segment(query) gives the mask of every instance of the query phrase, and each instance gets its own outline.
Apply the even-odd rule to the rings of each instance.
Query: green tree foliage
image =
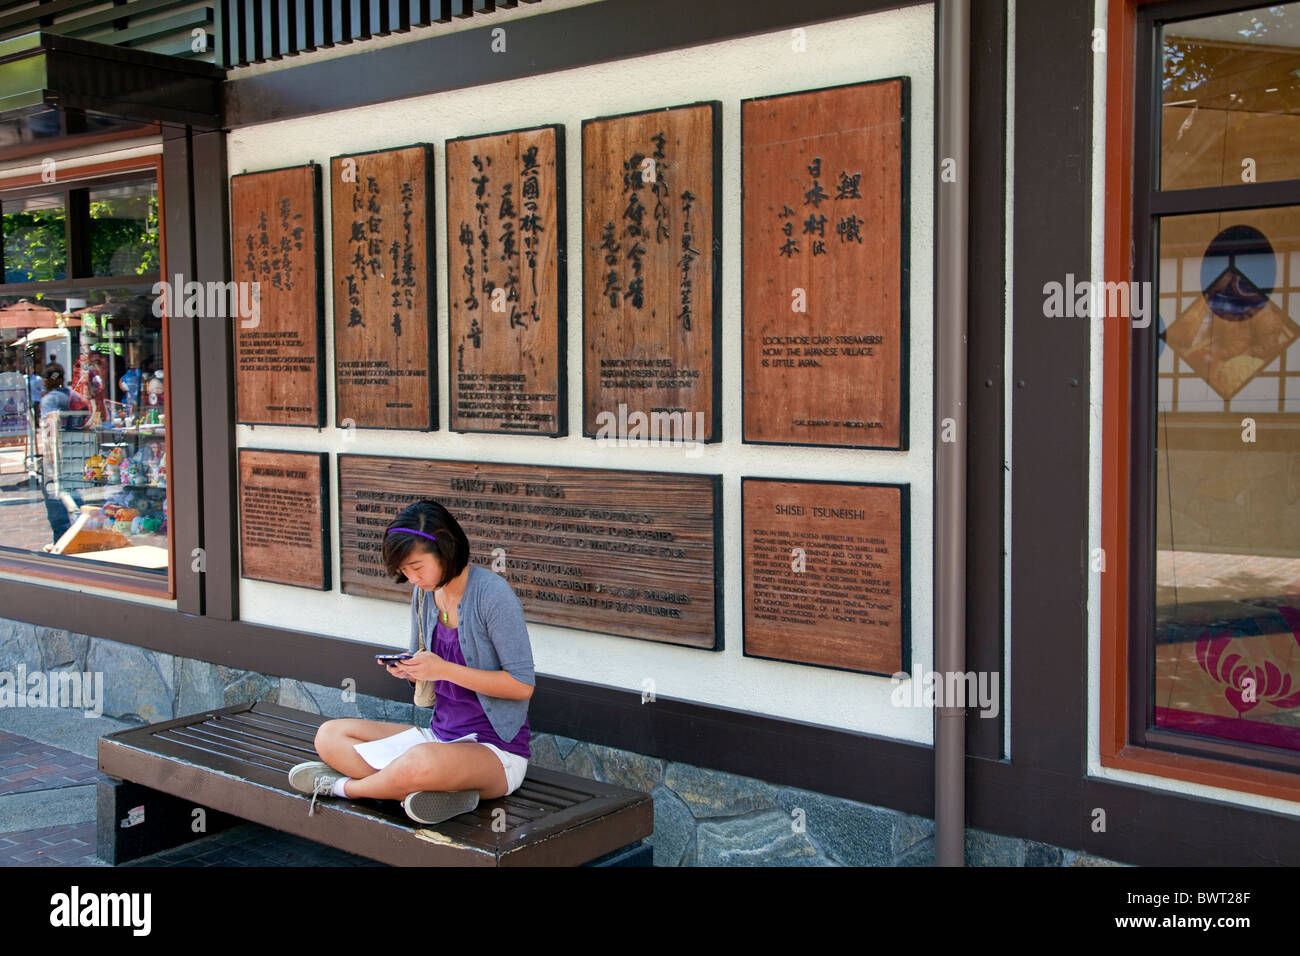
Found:
[[[122,197],[90,202],[90,251],[92,274],[104,276],[140,275],[159,271],[160,265],[158,235],[158,196],[154,193],[148,196]],[[5,283],[55,280],[67,277],[67,257],[65,237],[65,208],[59,207],[4,214]]]

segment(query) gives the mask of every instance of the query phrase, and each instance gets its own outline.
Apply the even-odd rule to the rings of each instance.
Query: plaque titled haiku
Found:
[[[387,575],[382,556],[384,530],[402,507],[423,497],[440,501],[461,524],[470,541],[472,562],[489,568],[509,580],[530,621],[710,650],[721,649],[721,552],[716,543],[721,513],[721,476],[365,456],[339,454],[341,584],[344,593],[403,601],[410,600],[410,584],[395,582]]]

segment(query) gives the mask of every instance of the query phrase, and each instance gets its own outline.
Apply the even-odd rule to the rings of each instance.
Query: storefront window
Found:
[[[168,557],[167,463],[163,321],[156,312],[152,278],[158,270],[157,185],[151,180],[89,189],[84,228],[70,233],[86,237],[83,248],[72,247],[73,260],[89,263],[97,275],[110,269],[115,273],[103,286],[70,288],[55,281],[47,290],[10,295],[0,286],[0,505],[0,551],[45,552],[78,562],[108,562],[166,573]]]
[[[1148,726],[1262,748],[1300,749],[1300,33],[1300,2],[1162,25],[1163,97],[1157,189],[1165,191],[1212,187],[1179,213],[1153,217],[1159,324],[1149,356],[1154,397],[1150,501],[1154,508],[1154,618]],[[1241,189],[1253,189],[1250,206],[1243,202]],[[1275,183],[1268,194],[1254,183]]]

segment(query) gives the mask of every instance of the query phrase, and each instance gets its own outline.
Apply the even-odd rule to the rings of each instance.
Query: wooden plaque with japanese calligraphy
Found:
[[[742,101],[743,440],[749,442],[896,449],[907,448],[906,250],[907,78],[887,80]]]
[[[433,309],[432,181],[433,147],[421,144],[400,148],[331,158],[332,245],[336,416],[337,426],[416,430],[437,429]]]
[[[463,527],[470,541],[472,563],[488,567],[510,580],[528,621],[712,650],[721,649],[721,552],[716,544],[721,512],[721,476],[365,456],[338,455],[341,579],[343,593],[410,602],[410,584],[395,584],[385,571],[382,556],[384,529],[403,507],[423,497],[440,501]]]
[[[330,535],[325,513],[328,501],[327,453],[239,449],[239,502],[241,573],[242,577],[322,590],[330,590]]]
[[[231,177],[232,241],[232,273],[236,285],[234,314],[237,418],[238,423],[323,426],[325,405],[322,240],[320,225],[320,166],[316,163]]]
[[[711,102],[583,121],[584,435],[601,438],[651,438],[712,442],[721,439],[720,368],[720,103]]]
[[[908,486],[745,478],[742,482],[744,655],[871,673],[891,675],[909,669]]]
[[[545,127],[447,141],[446,150],[451,389],[451,429],[459,431],[561,436],[567,434],[565,300],[562,127]]]

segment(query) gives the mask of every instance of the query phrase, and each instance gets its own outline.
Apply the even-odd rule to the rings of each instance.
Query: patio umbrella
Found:
[[[69,326],[80,325],[82,320],[74,318],[63,318],[55,311],[45,306],[34,304],[25,299],[0,309],[0,328],[22,328],[26,329],[57,328],[61,325]]]
[[[42,328],[33,331],[10,344],[14,347],[22,347],[61,338],[67,334],[64,328]]]

